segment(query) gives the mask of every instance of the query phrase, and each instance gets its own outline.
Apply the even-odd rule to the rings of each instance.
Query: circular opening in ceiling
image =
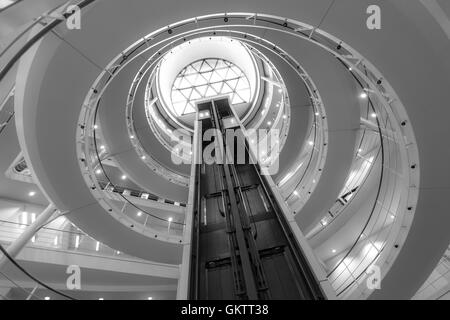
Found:
[[[178,75],[173,83],[171,95],[172,110],[175,115],[180,116],[196,112],[195,103],[203,99],[226,95],[230,97],[231,104],[234,105],[245,103],[249,103],[251,98],[251,90],[249,81],[244,72],[237,66],[231,62],[224,59],[209,58],[196,61],[184,68]]]
[[[196,102],[205,99],[228,95],[231,103],[237,113],[244,116],[253,109],[260,91],[261,81],[258,66],[254,56],[243,42],[227,37],[215,36],[213,37],[201,37],[192,39],[174,47],[163,56],[156,73],[154,82],[149,81],[149,90],[155,90],[153,96],[157,97],[155,104],[160,110],[163,117],[168,117],[183,128],[188,130],[193,127],[196,110]]]

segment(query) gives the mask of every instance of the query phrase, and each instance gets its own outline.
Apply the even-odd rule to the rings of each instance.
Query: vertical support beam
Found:
[[[196,164],[199,163],[201,147],[200,146],[201,141],[200,140],[201,134],[199,134],[199,122],[197,119],[194,125],[193,154],[191,166],[190,181],[189,187],[188,202],[186,206],[185,217],[185,225],[183,239],[183,246],[182,261],[180,268],[177,291],[177,300],[188,300],[189,290],[192,242],[192,232],[195,206],[196,184]]]
[[[11,257],[15,258],[41,227],[44,224],[48,221],[53,214],[55,210],[54,204],[50,204],[42,213],[38,215],[35,221],[29,226],[25,230],[6,250]],[[9,260],[5,255],[0,258],[0,271]]]

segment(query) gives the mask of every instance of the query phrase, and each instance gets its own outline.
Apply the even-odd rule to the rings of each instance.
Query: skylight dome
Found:
[[[171,93],[171,100],[175,113],[180,116],[195,112],[195,102],[199,100],[229,94],[232,105],[250,102],[251,97],[251,93],[249,81],[242,70],[232,63],[226,60],[209,58],[196,61],[190,64],[179,73],[174,82]]]

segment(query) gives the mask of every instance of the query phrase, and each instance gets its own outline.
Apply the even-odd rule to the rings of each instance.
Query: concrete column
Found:
[[[53,214],[55,210],[54,204],[50,204],[42,213],[38,215],[35,221],[29,226],[25,230],[6,250],[11,257],[16,257],[24,247],[27,244],[40,228],[40,227],[48,221]],[[2,255],[0,259],[0,271],[9,260],[6,256]]]

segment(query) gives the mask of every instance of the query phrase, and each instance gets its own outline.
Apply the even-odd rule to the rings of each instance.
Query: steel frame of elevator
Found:
[[[196,164],[195,185],[197,190],[195,195],[191,258],[189,295],[191,299],[209,299],[208,293],[201,292],[200,273],[205,272],[204,281],[207,281],[208,268],[217,268],[223,265],[231,265],[233,280],[234,298],[242,300],[259,300],[272,299],[272,296],[261,259],[277,254],[283,254],[288,251],[292,254],[291,263],[287,263],[299,291],[305,291],[300,294],[304,299],[325,299],[325,296],[297,242],[275,199],[271,193],[270,188],[259,173],[259,165],[253,162],[251,167],[255,170],[258,180],[258,184],[242,185],[238,170],[233,161],[223,161],[223,163],[211,165],[215,178],[219,176],[218,180],[220,187],[219,191],[201,196],[201,171],[206,173],[205,164]],[[229,256],[216,258],[212,261],[201,261],[201,246],[200,242],[201,234],[209,227],[202,227],[201,222],[202,209],[206,210],[204,200],[214,198],[221,199],[221,206],[217,203],[218,211],[225,219]],[[272,218],[276,220],[285,239],[286,246],[277,245],[259,250],[255,241],[258,235],[256,225],[257,221],[265,221]],[[228,147],[224,141],[225,129],[222,124],[222,117],[216,104],[218,100],[213,100],[208,103],[202,102],[204,107],[209,105],[211,126],[221,133],[214,142],[218,151],[227,158],[229,154]],[[261,198],[266,211],[271,207],[270,213],[253,215],[245,191],[256,189]],[[250,152],[248,142],[244,138],[245,148],[250,158]],[[295,278],[299,274],[301,279]],[[268,201],[264,201],[264,195]],[[251,229],[254,224],[255,230]]]

